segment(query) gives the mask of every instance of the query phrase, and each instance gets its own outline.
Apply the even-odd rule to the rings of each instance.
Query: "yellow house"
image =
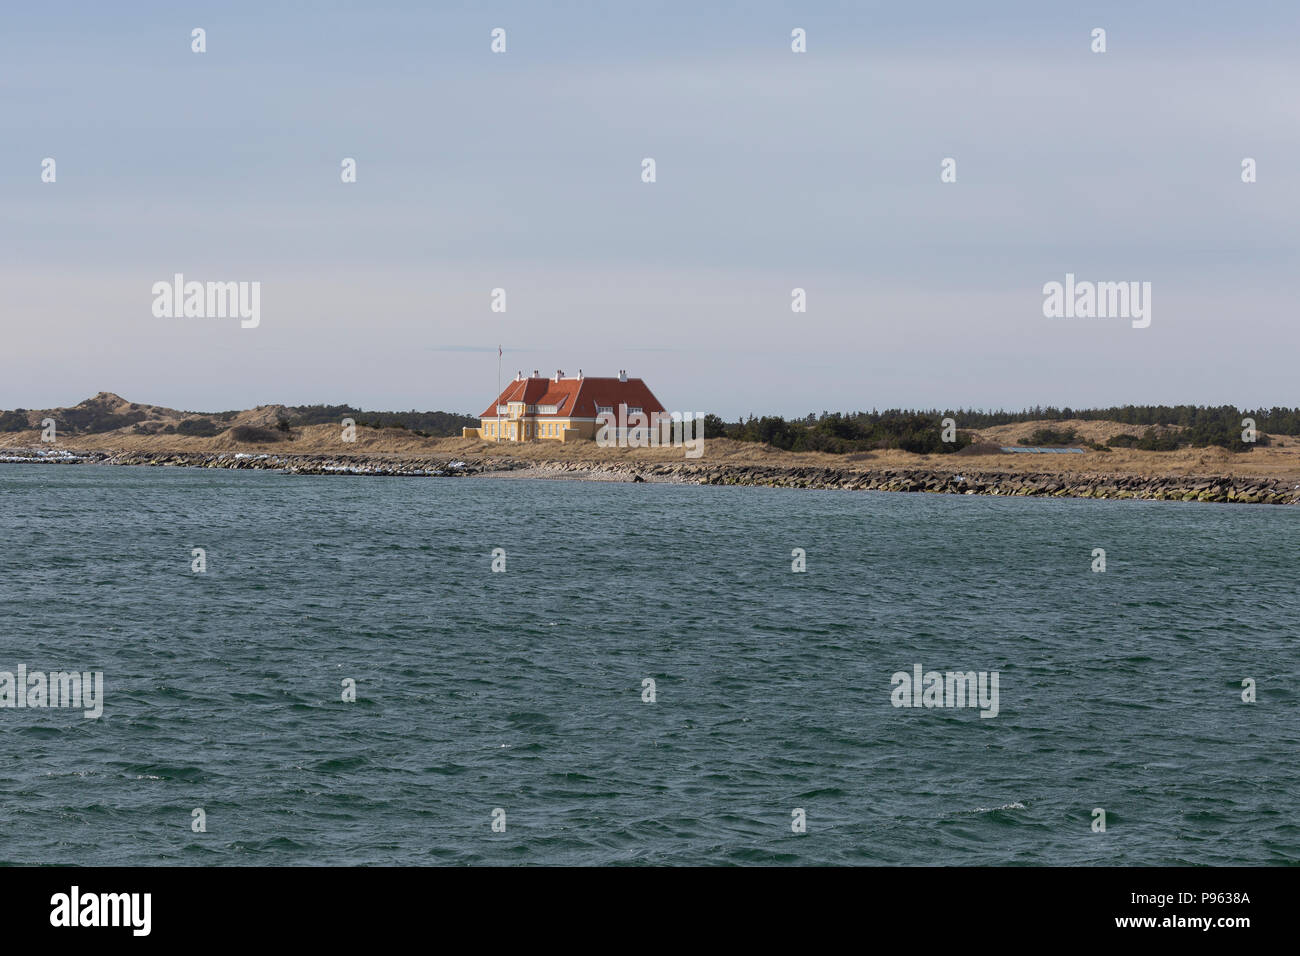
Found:
[[[628,415],[642,413],[648,416],[666,411],[640,378],[629,379],[624,370],[616,377],[584,377],[581,370],[574,376],[567,376],[559,369],[552,378],[540,377],[535,369],[530,378],[519,372],[494,403],[481,414],[479,428],[465,428],[462,435],[486,440],[519,442],[537,440],[566,442],[595,439],[599,415],[605,413],[616,414],[620,404],[627,404]]]

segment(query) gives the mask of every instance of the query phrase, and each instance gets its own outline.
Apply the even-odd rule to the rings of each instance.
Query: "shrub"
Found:
[[[1160,435],[1154,428],[1148,428],[1140,438],[1132,435],[1124,434],[1112,437],[1107,443],[1113,448],[1135,448],[1139,450],[1156,451],[1172,451],[1177,449],[1181,444],[1175,434]]]
[[[289,424],[298,427],[323,424],[338,425],[342,418],[349,417],[354,419],[358,425],[379,429],[393,427],[398,424],[410,430],[417,430],[435,437],[460,437],[463,427],[479,427],[479,419],[471,416],[438,411],[416,412],[365,412],[361,409],[345,404],[333,405],[295,406],[287,409]]]
[[[219,430],[213,422],[206,418],[185,419],[176,425],[175,430],[177,434],[199,437],[210,437],[217,434]]]
[[[958,432],[954,442],[943,442],[939,416],[926,414],[893,411],[873,415],[832,413],[787,420],[778,416],[751,417],[745,421],[723,426],[723,436],[740,441],[766,443],[780,449],[794,451],[819,451],[834,454],[894,448],[918,454],[955,452],[971,442],[970,433]],[[710,433],[710,421],[705,418],[706,438]]]
[[[277,431],[256,426],[240,425],[230,429],[230,436],[238,442],[251,443],[260,443],[277,442],[283,440],[283,435]]]
[[[726,437],[726,425],[719,415],[712,414],[706,414],[703,421],[704,437],[706,439],[719,438]]]

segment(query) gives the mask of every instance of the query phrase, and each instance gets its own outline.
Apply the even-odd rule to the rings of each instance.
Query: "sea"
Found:
[[[0,464],[0,672],[102,672],[102,715],[68,707],[0,706],[0,864],[183,865],[1067,865],[1294,864],[1300,861],[1300,599],[1296,590],[1300,508],[482,478],[301,477],[266,471]],[[996,676],[997,708],[976,706],[941,684],[928,705],[899,679],[932,672]]]

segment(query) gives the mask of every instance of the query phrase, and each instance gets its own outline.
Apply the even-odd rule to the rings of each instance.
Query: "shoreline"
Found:
[[[268,453],[124,452],[7,448],[0,451],[0,463],[71,464],[271,470],[294,475],[345,475],[369,477],[418,477],[535,479],[662,483],[1003,496],[1195,501],[1253,504],[1300,504],[1300,482],[1291,479],[1216,475],[1175,475],[1153,476],[1098,472],[1015,472],[983,468],[972,462],[964,474],[931,468],[892,467],[871,469],[685,461],[598,462],[567,460],[526,460],[496,457],[325,455]]]

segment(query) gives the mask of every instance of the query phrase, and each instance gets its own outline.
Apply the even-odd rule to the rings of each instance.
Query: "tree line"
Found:
[[[1078,409],[1034,406],[1023,411],[952,409],[827,412],[789,419],[771,415],[727,422],[717,415],[705,415],[705,439],[723,437],[739,441],[764,443],[789,451],[821,451],[838,454],[879,449],[896,449],[917,453],[954,453],[972,443],[968,430],[1031,421],[1112,421],[1125,424],[1150,426],[1141,436],[1116,435],[1104,443],[1080,442],[1072,429],[1040,428],[1024,442],[1036,446],[1082,444],[1098,449],[1125,447],[1161,451],[1214,445],[1240,451],[1268,443],[1266,433],[1300,436],[1300,408],[1241,409],[1231,406],[1143,406],[1129,405],[1098,409]],[[1253,419],[1258,435],[1254,443],[1243,441],[1243,419]],[[951,418],[958,427],[954,441],[944,441],[942,420]],[[1161,432],[1157,426],[1181,426],[1178,432]]]

